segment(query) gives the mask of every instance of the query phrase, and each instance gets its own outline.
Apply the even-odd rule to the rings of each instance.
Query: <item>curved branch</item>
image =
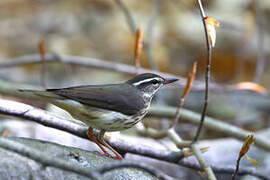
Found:
[[[255,13],[257,37],[257,57],[256,68],[255,72],[254,79],[253,81],[258,84],[263,74],[265,66],[265,58],[264,47],[265,37],[263,27],[263,20],[264,18],[262,10],[261,3],[259,0],[254,0]]]
[[[86,135],[87,127],[81,125],[61,118],[55,116],[43,110],[38,109],[26,104],[16,102],[7,100],[0,100],[0,113],[3,114],[10,115],[30,120],[46,126],[54,128],[65,131],[77,136],[88,139]],[[189,161],[178,161],[184,157],[183,152],[176,152],[165,150],[159,150],[152,147],[146,147],[145,144],[141,144],[136,141],[135,143],[128,139],[126,135],[123,139],[120,135],[119,137],[115,138],[106,139],[113,147],[121,151],[128,152],[150,157],[156,159],[176,164],[179,164],[183,166],[197,170],[202,170],[199,164],[190,163]],[[243,175],[248,174],[259,177],[263,179],[270,179],[259,173],[255,171],[247,168],[241,167],[239,170],[239,175]],[[214,172],[231,174],[234,172],[234,168],[218,166],[211,166]],[[174,117],[175,113],[175,108],[171,116]],[[207,118],[206,123],[207,125]]]
[[[209,129],[213,130],[238,139],[240,140],[244,140],[249,134],[253,134],[250,132],[224,122],[220,120],[209,117],[206,116],[205,119],[204,126]],[[175,117],[176,107],[160,106],[152,106],[150,109],[150,113],[152,116],[161,117],[173,118]],[[193,124],[197,125],[200,123],[200,119],[201,115],[198,113],[194,112],[184,109],[182,109],[181,116],[182,120]],[[270,151],[270,141],[262,136],[256,136],[255,134],[255,146],[259,147],[265,150]]]
[[[120,72],[130,74],[135,74],[137,69],[133,66],[125,64],[113,62],[92,58],[78,56],[62,55],[51,54],[47,53],[45,57],[46,59],[45,63],[53,63],[57,62],[67,64],[85,67],[91,67],[108,70]],[[0,69],[7,68],[16,67],[24,65],[33,64],[40,64],[43,62],[42,61],[39,54],[32,54],[34,55],[29,55],[7,60],[6,59],[4,63],[0,63]],[[140,68],[138,73],[142,73],[149,72],[157,74],[159,74],[164,77],[168,77],[177,78],[179,79],[175,84],[180,87],[185,87],[186,83],[186,79],[182,77],[177,76],[167,73],[163,73],[156,71],[143,68]],[[223,85],[216,84],[212,83],[210,87],[211,89],[223,91],[228,90],[228,91],[234,89],[234,87],[230,85],[223,86]],[[192,89],[197,90],[203,90],[204,88],[204,83],[203,83],[199,81],[195,81],[192,87]]]
[[[199,163],[201,167],[202,168],[203,168],[207,175],[209,180],[216,180],[215,174],[214,174],[212,169],[210,165],[204,160],[200,151],[196,146],[194,143],[192,145],[191,143],[191,148]]]
[[[7,100],[0,100],[0,113],[3,114],[10,115],[22,118],[36,122],[45,126],[54,128],[68,132],[72,134],[83,138],[88,139],[86,134],[87,130],[87,127],[55,116],[46,111],[21,103],[16,102]],[[185,157],[181,151],[173,151],[157,149],[152,148],[152,146],[145,146],[145,144],[140,144],[131,140],[125,135],[125,138],[121,137],[106,139],[113,147],[123,152],[128,152],[145,156],[165,161],[170,162],[176,162]]]
[[[205,124],[204,124],[206,128],[223,133],[229,136],[242,140],[244,140],[247,135],[251,134],[251,132],[242,129],[232,125],[225,123],[220,120],[212,118],[206,116]],[[27,85],[23,85],[5,82],[0,80],[0,94],[9,96],[14,97],[22,98],[41,99],[36,96],[27,93],[23,93],[16,90],[20,88],[23,89],[37,89],[37,87]],[[158,117],[174,118],[175,116],[176,108],[167,106],[158,106],[152,105],[150,109],[150,113],[148,114]],[[200,114],[195,112],[190,111],[182,108],[181,117],[186,121],[193,124],[199,124],[200,120]],[[256,136],[255,145],[270,152],[270,141],[262,136]],[[84,138],[87,138],[83,132],[87,128],[83,126],[83,131],[76,132],[77,131],[68,129],[74,126],[69,125],[66,131]],[[134,153],[138,152],[135,147],[129,147]],[[5,105],[0,102],[0,113],[1,111],[1,107]],[[21,117],[24,118],[29,119],[29,117]],[[40,120],[41,119],[37,119],[38,124]],[[60,122],[66,122],[64,119]],[[116,140],[115,144],[117,145],[118,143]],[[27,111],[21,111],[21,113]],[[10,115],[16,115],[15,113]],[[59,125],[61,128],[61,123]],[[155,155],[158,156],[158,153]]]
[[[206,23],[206,18],[203,7],[201,1],[202,0],[198,0],[199,7],[201,16],[203,23],[205,34],[207,49],[207,59],[205,75],[205,94],[203,110],[201,116],[200,123],[197,130],[196,134],[193,140],[193,142],[195,142],[199,139],[200,133],[204,123],[205,118],[208,105],[209,87],[210,76],[211,68],[211,57],[212,47],[210,43],[210,40]]]

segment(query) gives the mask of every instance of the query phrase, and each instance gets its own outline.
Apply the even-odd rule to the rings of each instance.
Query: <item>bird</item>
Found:
[[[25,92],[32,93],[47,102],[55,105],[65,110],[74,118],[82,122],[88,126],[87,135],[90,140],[97,144],[104,154],[110,157],[121,160],[123,159],[121,155],[108,144],[104,139],[104,132],[119,131],[131,128],[141,120],[148,112],[153,97],[160,88],[164,85],[172,83],[179,79],[173,78],[164,78],[159,75],[151,73],[144,73],[138,75],[127,81],[122,83],[116,84],[92,85],[85,85],[54,89],[38,90],[19,90]],[[99,130],[98,137],[94,137],[94,129]],[[107,147],[115,156],[111,156],[103,146]]]

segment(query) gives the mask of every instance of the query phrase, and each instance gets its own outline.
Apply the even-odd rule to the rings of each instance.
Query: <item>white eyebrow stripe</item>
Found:
[[[137,82],[132,85],[137,86],[144,83],[149,82],[153,80],[161,81],[160,80],[162,79],[160,78],[153,78],[149,79],[146,79],[142,81]]]

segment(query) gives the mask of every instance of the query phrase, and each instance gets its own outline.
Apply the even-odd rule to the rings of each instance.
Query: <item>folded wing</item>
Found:
[[[59,89],[47,89],[47,91],[66,98],[78,101],[83,104],[98,108],[120,112],[127,115],[133,115],[139,112],[144,106],[144,101],[140,95],[140,92],[129,84],[116,84],[118,85],[111,84],[113,85],[90,86],[92,85],[86,86],[81,86]]]

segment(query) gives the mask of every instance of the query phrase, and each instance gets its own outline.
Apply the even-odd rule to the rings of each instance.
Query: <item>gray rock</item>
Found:
[[[53,179],[58,180],[86,180],[87,178],[71,172],[66,171],[50,166],[43,166],[38,162],[37,162],[13,152],[0,148],[0,180],[49,180]],[[97,154],[99,153],[85,151],[80,149],[69,147],[43,141],[31,139],[23,138],[9,138],[30,147],[34,148],[48,154],[48,156],[51,156],[59,158],[63,160],[70,161],[84,167],[86,167],[90,170],[96,169],[101,167],[111,162],[118,161],[101,155]],[[127,179],[131,180],[135,179],[146,180],[155,179],[154,177],[144,171],[132,168],[124,168],[120,169],[114,170],[105,174],[101,179],[119,180],[123,180]]]

